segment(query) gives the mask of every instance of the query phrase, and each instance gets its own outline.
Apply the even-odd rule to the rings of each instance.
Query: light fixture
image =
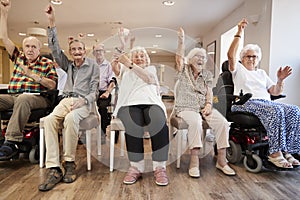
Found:
[[[170,0],[166,0],[162,2],[163,5],[168,6],[172,6],[176,3],[175,2]]]
[[[153,48],[158,48],[158,45],[157,44],[153,44]]]
[[[61,5],[62,4],[62,0],[51,0],[50,2],[55,5]]]
[[[87,33],[87,37],[93,37],[95,35],[92,33]]]
[[[152,49],[151,54],[156,54],[157,53],[154,49],[153,51]]]
[[[156,34],[155,37],[157,38],[161,38],[163,36],[160,34]]]
[[[35,28],[28,28],[27,31],[27,35],[31,36],[40,37],[46,37],[47,35],[47,30],[43,28],[33,27]]]
[[[17,34],[20,36],[26,36],[26,33],[20,32]]]

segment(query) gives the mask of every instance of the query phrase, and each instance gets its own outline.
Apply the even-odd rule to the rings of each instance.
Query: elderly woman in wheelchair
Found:
[[[238,30],[228,51],[229,70],[231,71],[234,84],[234,93],[238,94],[242,89],[244,93],[252,93],[252,98],[242,105],[233,105],[231,109],[235,112],[238,111],[251,113],[257,116],[266,130],[268,138],[269,148],[269,153],[268,160],[278,168],[285,169],[290,169],[300,165],[300,162],[291,155],[300,153],[300,110],[298,106],[271,101],[270,95],[278,95],[282,93],[284,79],[291,75],[292,71],[291,66],[280,67],[277,72],[277,83],[275,84],[269,77],[264,70],[258,69],[258,65],[261,59],[262,55],[260,47],[255,44],[248,44],[241,50],[240,55],[241,63],[236,60],[237,51],[241,37],[248,23],[245,18],[238,23]]]
[[[229,147],[228,139],[229,131],[229,124],[225,118],[215,109],[212,108],[212,81],[213,77],[209,70],[204,69],[207,59],[206,51],[202,48],[195,48],[190,51],[187,56],[187,63],[185,63],[184,56],[184,31],[180,28],[178,32],[178,48],[176,56],[176,60],[178,75],[178,80],[176,88],[177,92],[175,103],[175,111],[176,115],[184,119],[188,126],[188,139],[191,159],[190,157],[189,175],[196,178],[200,177],[199,162],[199,153],[202,146],[201,135],[203,134],[202,125],[202,118],[206,121],[215,134],[217,143],[218,153],[216,168],[220,169],[225,175],[235,175],[235,171],[227,164],[226,157],[226,148]]]

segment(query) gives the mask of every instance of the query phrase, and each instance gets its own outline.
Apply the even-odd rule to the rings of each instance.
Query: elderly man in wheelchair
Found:
[[[41,42],[35,37],[26,37],[23,41],[23,46],[22,51],[18,49],[12,41],[8,38],[7,23],[8,13],[11,6],[10,2],[0,4],[1,11],[0,28],[0,36],[9,55],[11,60],[14,64],[13,73],[8,86],[8,94],[0,94],[0,109],[1,115],[10,110],[11,114],[6,131],[4,144],[0,148],[0,160],[9,160],[20,153],[20,147],[24,139],[23,130],[30,117],[32,110],[39,109],[45,110],[50,106],[51,102],[46,96],[40,95],[43,93],[56,88],[57,76],[55,69],[51,60],[41,56],[40,55]]]
[[[230,162],[238,162],[243,154],[237,153],[243,151],[245,156],[244,160],[244,164],[247,169],[252,172],[259,172],[262,166],[271,166],[281,170],[286,170],[294,168],[300,165],[300,162],[292,154],[299,155],[300,149],[300,110],[297,106],[271,101],[270,95],[278,96],[282,93],[284,79],[290,75],[292,70],[289,66],[279,68],[277,72],[277,83],[275,84],[263,70],[257,68],[262,55],[260,46],[252,44],[247,45],[241,50],[240,55],[241,62],[237,62],[236,57],[241,35],[248,23],[245,18],[238,23],[238,30],[229,49],[228,54],[229,71],[227,71],[232,77],[234,94],[239,95],[240,91],[247,93],[251,93],[250,99],[241,105],[233,105],[230,112],[226,114],[228,120],[233,122],[230,132],[230,143],[231,147],[226,155]],[[227,97],[227,103],[232,103]]]

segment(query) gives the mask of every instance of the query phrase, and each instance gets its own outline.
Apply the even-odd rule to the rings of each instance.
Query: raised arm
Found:
[[[12,55],[15,48],[15,44],[9,39],[8,34],[8,27],[7,23],[8,15],[9,9],[10,11],[11,4],[10,0],[1,0],[0,6],[1,10],[0,27],[0,38],[1,38],[6,49],[9,55]]]
[[[48,48],[50,48],[53,56],[55,59],[55,60],[62,69],[66,71],[69,61],[68,57],[64,54],[60,47],[59,42],[57,37],[57,33],[55,21],[55,11],[52,5],[50,3],[45,10],[45,13],[48,19],[49,24],[48,33]]]
[[[292,74],[292,68],[289,66],[285,66],[284,68],[280,67],[277,72],[277,81],[276,85],[274,85],[267,91],[272,95],[277,96],[281,94],[283,90],[283,83],[284,79],[285,79]]]
[[[176,67],[177,71],[181,72],[184,64],[184,54],[185,50],[184,37],[185,37],[184,30],[180,27],[178,31],[178,45],[176,55]]]
[[[230,71],[234,71],[236,67],[237,61],[237,52],[240,42],[241,37],[244,32],[244,30],[246,27],[248,23],[246,19],[242,19],[238,24],[238,29],[237,33],[236,33],[228,51],[227,56],[228,56],[229,68]]]

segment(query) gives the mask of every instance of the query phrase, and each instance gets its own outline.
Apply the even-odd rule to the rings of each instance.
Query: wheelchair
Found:
[[[229,162],[233,164],[236,164],[242,161],[246,170],[253,173],[257,173],[261,171],[263,167],[267,169],[275,171],[289,170],[291,169],[283,169],[277,167],[268,161],[268,151],[269,147],[268,142],[268,137],[265,129],[258,118],[258,117],[251,113],[243,112],[231,112],[231,107],[233,104],[237,104],[241,105],[251,98],[252,94],[245,94],[241,91],[238,97],[232,94],[234,89],[231,73],[228,68],[228,61],[225,61],[222,65],[222,72],[219,77],[215,88],[213,88],[214,98],[214,107],[222,113],[230,123],[229,140],[230,147],[226,150],[226,157]],[[283,95],[278,96],[271,96],[272,101],[273,100],[286,97]]]
[[[39,94],[49,99],[50,103],[49,107],[45,109],[36,109],[32,110],[28,121],[23,131],[23,136],[24,134],[23,141],[18,145],[19,149],[19,153],[12,159],[17,159],[23,157],[23,155],[28,155],[30,163],[37,164],[39,161],[39,119],[48,115],[53,109],[57,104],[58,90],[49,90],[49,91],[41,93]],[[13,110],[14,109],[8,109],[10,110],[0,112],[0,122],[1,122],[0,126],[2,132],[2,136],[5,137],[6,129],[8,123],[12,114]],[[7,94],[7,90],[5,89],[1,89],[0,94]],[[0,146],[4,143],[4,139],[2,139]]]

